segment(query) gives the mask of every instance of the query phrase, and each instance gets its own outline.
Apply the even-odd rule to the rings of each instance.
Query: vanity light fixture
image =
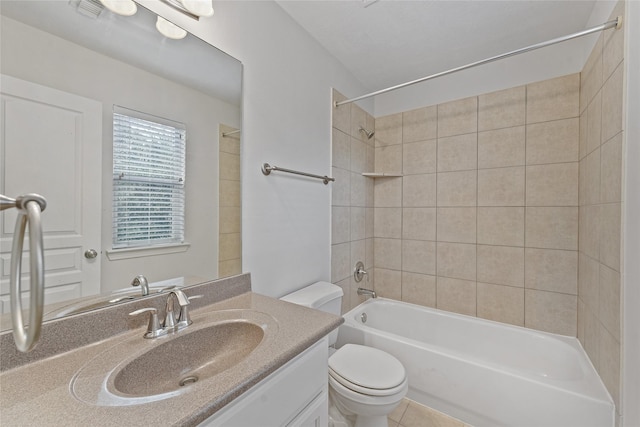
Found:
[[[181,28],[167,20],[159,16],[158,15],[156,25],[156,29],[163,35],[168,38],[177,40],[182,39],[187,36],[187,31]]]
[[[190,17],[198,21],[200,17],[210,17],[215,13],[212,4],[212,0],[159,0],[164,3]]]
[[[132,0],[100,0],[101,3],[110,11],[119,15],[126,16],[130,16],[134,15],[137,11],[137,7],[136,3]]]

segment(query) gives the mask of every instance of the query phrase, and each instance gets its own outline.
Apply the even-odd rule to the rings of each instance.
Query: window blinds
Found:
[[[184,241],[184,213],[185,157],[186,129],[184,125],[118,107],[113,114],[113,249],[163,244],[180,243]]]

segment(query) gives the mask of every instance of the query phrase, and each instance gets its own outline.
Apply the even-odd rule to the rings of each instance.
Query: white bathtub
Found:
[[[338,346],[348,343],[362,344],[381,349],[395,356],[405,365],[409,379],[409,398],[478,427],[516,426],[521,427],[613,427],[615,408],[612,400],[579,343],[577,339],[537,331],[382,298],[369,300],[344,315],[345,322],[339,329]],[[361,321],[366,313],[366,322]]]

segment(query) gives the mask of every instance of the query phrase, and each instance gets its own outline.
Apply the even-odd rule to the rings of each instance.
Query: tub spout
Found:
[[[372,297],[373,298],[377,298],[377,295],[375,291],[363,288],[358,288],[357,290],[357,294],[360,295],[367,295]]]

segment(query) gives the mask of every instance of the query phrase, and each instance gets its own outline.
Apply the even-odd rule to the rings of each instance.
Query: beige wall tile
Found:
[[[436,206],[436,174],[423,174],[419,175],[410,175],[403,178],[402,200],[404,207],[431,207]]]
[[[524,85],[519,87],[513,88],[482,95],[478,96],[478,130],[480,131],[503,128],[522,125],[525,123],[525,101],[526,93]]]
[[[438,206],[447,207],[459,207],[468,206],[466,207],[476,206],[477,200],[477,171],[446,172],[437,174],[437,202]]]
[[[402,270],[408,272],[420,273],[425,274],[435,275],[436,269],[436,243],[431,241],[402,240]]]
[[[577,283],[578,277],[578,251],[571,251],[527,248],[525,251],[525,287],[529,289],[533,289],[577,295],[578,291]]]
[[[219,207],[220,215],[219,224],[220,228],[219,233],[223,234],[230,233],[241,233],[241,207]]]
[[[402,144],[402,113],[390,115],[376,118],[375,123],[375,146],[378,147],[398,144]]]
[[[601,325],[596,316],[587,308],[585,311],[585,337],[584,348],[597,371],[599,370],[600,362],[599,358],[600,348],[600,333]]]
[[[579,118],[572,118],[568,119],[527,125],[526,130],[526,160],[528,165],[536,164],[559,163],[569,162],[578,160],[579,152]]]
[[[239,134],[235,134],[227,136],[222,136],[222,133],[230,132],[238,129],[223,125],[220,125],[219,144],[219,151],[231,154],[240,155],[240,138]]]
[[[477,245],[477,281],[481,282],[520,287],[524,287],[525,260],[524,255],[524,248],[503,246]]]
[[[333,128],[332,131],[332,166],[344,169],[350,169],[350,161],[351,139],[348,135],[337,129]]]
[[[437,137],[437,106],[431,106],[408,111],[402,113],[402,138],[405,143],[409,142],[422,141],[429,139],[433,139]]]
[[[525,222],[525,209],[521,207],[478,207],[477,230],[477,244],[499,245],[514,246],[524,246]]]
[[[599,364],[598,371],[617,408],[620,408],[620,389],[621,359],[620,342],[615,339],[605,328],[601,326],[599,336]]]
[[[374,117],[367,113],[366,114],[366,124],[365,129],[369,131],[374,130],[375,130],[375,124],[376,122]],[[375,138],[368,139],[365,135],[365,141],[369,146],[374,147],[375,145]]]
[[[437,151],[436,152],[437,143],[435,139],[432,140],[403,144],[402,154],[403,154],[402,164],[403,168],[403,174],[418,174],[435,173],[436,169]]]
[[[536,329],[548,332],[571,336],[576,336],[577,326],[577,297],[573,295],[568,295],[559,293],[525,289],[525,327]]]
[[[567,163],[527,166],[526,171],[526,206],[578,206],[578,180],[579,166],[578,162]]]
[[[526,207],[525,236],[526,247],[575,250],[578,249],[578,207]]]
[[[395,238],[400,239],[402,236],[402,208],[375,208],[374,213],[375,217],[374,222],[374,237],[387,238]]]
[[[600,206],[598,205],[580,207],[579,214],[579,250],[589,256],[595,259],[599,259],[600,247]]]
[[[477,282],[477,313],[478,317],[500,322],[521,326],[524,326],[524,289],[515,287],[505,286]]]
[[[621,222],[621,203],[601,204],[600,217],[600,262],[617,271],[620,271],[620,244]]]
[[[599,271],[601,266],[599,262],[581,253],[579,255],[579,285],[578,292],[581,299],[590,311],[597,313],[599,308],[599,287],[600,275]]]
[[[402,206],[403,178],[383,178],[374,180],[374,195],[375,207],[398,207]]]
[[[400,144],[396,145],[377,147],[375,150],[375,171],[385,173],[395,173],[399,174],[402,173],[403,167],[403,146]]]
[[[438,172],[443,172],[463,170],[477,169],[477,133],[471,133],[469,134],[459,135],[450,137],[440,138],[437,141],[437,168]]]
[[[437,260],[436,267],[438,276],[476,281],[476,245],[470,244],[437,242]]]
[[[334,244],[343,243],[350,240],[350,212],[351,208],[334,206],[332,207],[331,228],[332,232],[331,237],[331,243]]]
[[[401,280],[401,271],[392,270],[377,268],[374,271],[375,280],[374,285],[374,289],[378,296],[397,300],[401,300],[402,285]]]
[[[602,119],[602,97],[601,92],[599,90],[587,108],[587,127],[586,131],[587,149],[587,153],[590,153],[600,146],[601,141]]]
[[[402,239],[425,240],[436,241],[436,208],[403,208],[402,213]]]
[[[350,205],[353,206],[366,207],[366,188],[367,182],[370,178],[365,177],[360,173],[356,173],[352,172],[350,179]]]
[[[618,342],[621,338],[621,326],[620,322],[621,314],[621,305],[620,273],[600,264],[599,293],[599,301],[598,316],[604,326]]]
[[[375,147],[371,146],[368,144],[366,144],[366,157],[365,172],[375,171]]]
[[[402,272],[402,300],[411,303],[431,307],[436,307],[436,277],[431,275],[420,274],[408,272]]]
[[[437,277],[436,307],[439,309],[474,316],[476,315],[476,282],[472,281],[455,279],[443,277]]]
[[[619,134],[601,146],[600,202],[606,203],[611,202],[618,202],[622,200],[621,188],[622,170],[622,138],[623,132]]]
[[[602,141],[607,141],[622,130],[623,110],[623,63],[621,63],[605,83],[602,90]]]
[[[347,170],[334,167],[332,169],[332,175],[335,179],[331,187],[332,201],[332,205],[337,206],[350,206],[351,200],[351,173]]]
[[[525,126],[513,127],[483,132],[478,133],[478,169],[525,165]]]
[[[624,31],[619,31],[614,28],[603,31],[603,79],[606,80],[614,71],[622,61],[624,56]],[[618,1],[614,9],[611,14],[610,19],[614,19],[619,16],[625,17],[625,1]]]
[[[525,167],[521,166],[504,168],[478,170],[478,206],[524,206],[525,198]]]
[[[350,111],[351,116],[350,135],[357,140],[362,143],[367,143],[367,137],[364,133],[360,131],[360,127],[364,128],[370,131],[374,129],[370,128],[367,128],[367,113],[360,107],[354,103],[350,103],[351,113]]]
[[[374,259],[374,239],[372,238],[368,238],[366,239],[365,240],[365,258],[364,262],[365,266],[365,269],[372,270],[375,264]]]
[[[358,139],[351,137],[350,162],[350,171],[360,173],[365,172],[369,172],[366,167],[367,145]]]
[[[333,106],[335,102],[339,102],[347,99],[346,97],[334,89],[333,88],[332,119],[332,126],[337,129],[338,129],[347,134],[350,134],[351,119],[350,118],[351,109],[349,104],[342,105],[338,107]]]
[[[351,285],[350,287],[351,282],[350,278],[348,278],[334,284],[341,288],[343,292],[343,295],[341,303],[341,314],[345,314],[347,312],[352,308],[351,303]]]
[[[219,165],[220,169],[219,171],[219,175],[221,179],[227,179],[231,180],[236,179],[240,176],[240,156],[223,152],[219,152]]]
[[[588,123],[587,118],[587,113],[586,111],[581,114],[579,128],[580,126],[579,147],[579,158],[581,159],[586,156],[587,152],[587,127]]]
[[[375,202],[374,198],[375,192],[375,183],[376,179],[366,178],[365,181],[365,207],[374,207]]]
[[[579,97],[580,73],[568,75],[527,85],[527,104],[526,108],[527,123],[533,123],[575,117],[579,116]]]
[[[236,259],[240,259],[242,256],[241,233],[230,233],[228,234],[221,234],[219,237],[219,261],[224,261]]]
[[[587,107],[601,87],[603,82],[603,60],[602,56],[603,42],[602,34],[600,34],[594,47],[581,73],[580,109],[580,112],[585,111]]]
[[[226,180],[220,179],[220,195],[219,206],[230,206],[237,207],[241,206],[241,184],[239,180]]]
[[[220,261],[218,264],[218,275],[220,278],[235,275],[242,273],[242,264],[241,259],[234,259],[232,260]]]
[[[374,238],[374,263],[376,268],[397,270],[401,270],[402,264],[401,254],[402,242],[400,239],[396,239]]]
[[[350,277],[351,276],[350,255],[350,243],[346,243],[331,245],[331,267],[332,271],[331,276],[331,282],[335,283]]]
[[[586,308],[583,301],[582,301],[579,296],[578,301],[578,312],[577,317],[578,315],[577,328],[577,337],[584,349],[585,335],[584,320],[585,312]]]
[[[365,240],[354,241],[350,242],[350,265],[353,271],[357,262],[362,261],[364,264],[366,257],[366,245]],[[353,275],[350,276],[353,277]]]
[[[579,202],[583,205],[599,204],[600,198],[601,165],[601,149],[599,148],[590,153],[581,163],[582,167],[580,171],[581,177],[581,190],[580,194],[582,197]]]
[[[374,237],[375,215],[375,208],[371,208],[367,207],[366,209],[365,207],[365,238],[370,238]]]
[[[362,207],[352,207],[350,217],[350,241],[365,239],[366,237],[366,209]]]
[[[447,242],[470,243],[476,243],[476,207],[463,207],[461,208],[437,208],[437,240]]]
[[[471,97],[438,105],[438,138],[443,137],[463,134],[477,132],[477,97]]]

